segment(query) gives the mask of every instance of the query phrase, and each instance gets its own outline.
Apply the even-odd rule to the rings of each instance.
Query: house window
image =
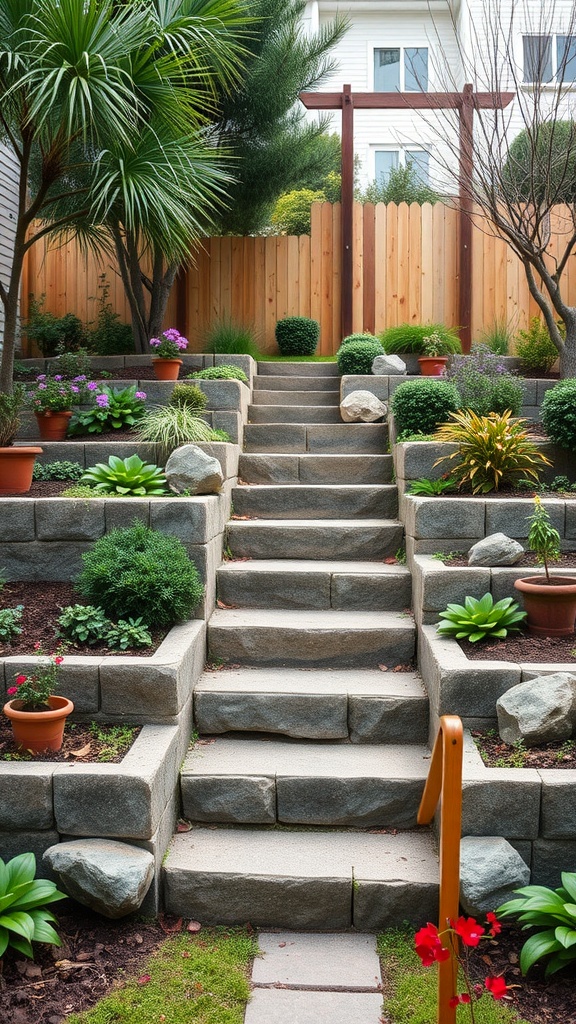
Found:
[[[374,91],[383,92],[393,92],[398,91],[415,92],[428,90],[428,47],[399,47],[397,48],[375,48],[374,53]]]
[[[563,82],[576,82],[576,36],[570,35],[532,35],[523,37],[524,74],[522,79],[527,83],[550,83],[555,80]]]
[[[375,150],[375,178],[378,183],[385,186],[392,170],[410,163],[413,169],[417,181],[421,184],[429,185],[429,165],[430,157],[428,152],[413,148],[395,150]]]

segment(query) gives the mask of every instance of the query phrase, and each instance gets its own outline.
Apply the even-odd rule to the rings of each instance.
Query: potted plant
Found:
[[[85,376],[78,376],[71,381],[65,380],[61,374],[52,375],[39,374],[27,394],[27,401],[35,415],[38,424],[40,435],[43,440],[62,441],[66,436],[73,409],[83,401],[87,393],[97,389],[97,383],[87,381]]]
[[[445,340],[435,331],[422,339],[422,355],[418,357],[421,375],[428,376],[441,376],[448,361],[448,357],[452,350]]]
[[[63,661],[63,657],[58,651],[49,656],[48,662],[31,675],[21,674],[16,677],[14,686],[8,688],[7,693],[11,698],[4,706],[3,711],[10,720],[15,741],[19,748],[35,753],[41,753],[50,750],[58,750],[62,747],[65,719],[74,709],[73,703],[67,698],[55,695],[58,670]],[[41,648],[36,646],[37,653],[42,653]]]
[[[522,594],[525,609],[527,613],[527,625],[530,632],[540,636],[568,636],[573,634],[576,615],[576,577],[551,576],[549,572],[549,562],[559,559],[560,547],[560,537],[557,530],[551,525],[548,512],[541,503],[540,498],[536,495],[534,512],[528,519],[530,526],[528,537],[528,547],[536,554],[538,562],[544,566],[545,575],[518,579],[513,586]]]
[[[162,332],[160,338],[152,338],[149,343],[154,350],[153,366],[156,377],[160,380],[177,380],[182,361],[179,357],[180,352],[185,350],[188,345],[187,339],[180,335],[179,331],[173,327]]]
[[[24,400],[24,389],[22,385],[15,385],[13,393],[0,392],[0,495],[4,494],[25,493],[30,489],[35,459],[37,455],[42,453],[42,448],[33,446],[15,446],[13,442],[20,423],[20,413]]]

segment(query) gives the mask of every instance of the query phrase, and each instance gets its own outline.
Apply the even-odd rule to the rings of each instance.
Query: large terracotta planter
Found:
[[[65,721],[67,717],[74,709],[74,704],[65,697],[51,696],[48,700],[51,711],[21,711],[22,700],[17,699],[12,700],[4,705],[4,712],[10,720],[15,741],[21,750],[28,750],[34,753],[41,753],[50,750],[55,751],[60,749],[62,745]]]
[[[11,446],[4,448],[0,448],[0,495],[6,494],[25,493],[30,490],[35,459],[37,455],[42,453],[42,447],[22,446]]]
[[[171,359],[158,357],[153,359],[153,367],[157,379],[162,380],[177,380],[179,375],[180,367],[183,362],[181,359],[173,358]]]
[[[527,613],[527,627],[531,633],[540,636],[569,636],[574,634],[576,615],[576,577],[551,576],[548,581],[545,575],[515,580],[514,587],[522,594],[524,606]]]
[[[436,356],[420,356],[418,360],[421,375],[430,377],[441,376],[448,361],[448,357]]]
[[[60,441],[65,439],[72,414],[72,411],[48,411],[44,413],[35,413],[36,418],[42,440],[51,441]]]

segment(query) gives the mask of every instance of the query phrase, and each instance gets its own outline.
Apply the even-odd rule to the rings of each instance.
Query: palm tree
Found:
[[[186,259],[199,230],[225,184],[226,176],[203,134],[216,91],[234,82],[242,51],[239,37],[247,22],[244,0],[132,0],[128,4],[107,0],[0,0],[0,135],[14,151],[19,165],[18,207],[9,284],[0,284],[0,296],[5,312],[4,342],[0,367],[0,391],[11,392],[20,282],[26,251],[44,235],[75,231],[95,245],[108,246],[111,230],[117,251],[120,231],[126,251],[135,245],[141,257],[146,249],[170,262]]]

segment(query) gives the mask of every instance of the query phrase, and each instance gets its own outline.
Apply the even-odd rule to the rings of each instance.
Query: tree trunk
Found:
[[[561,378],[576,378],[576,320],[570,319],[566,324],[566,336],[563,349],[560,355],[560,374]]]
[[[13,370],[17,336],[18,320],[18,310],[19,290],[24,258],[24,249],[22,244],[18,239],[14,248],[12,265],[9,285],[7,291],[4,312],[5,317],[3,343],[0,370],[0,392],[12,393],[13,387]]]

